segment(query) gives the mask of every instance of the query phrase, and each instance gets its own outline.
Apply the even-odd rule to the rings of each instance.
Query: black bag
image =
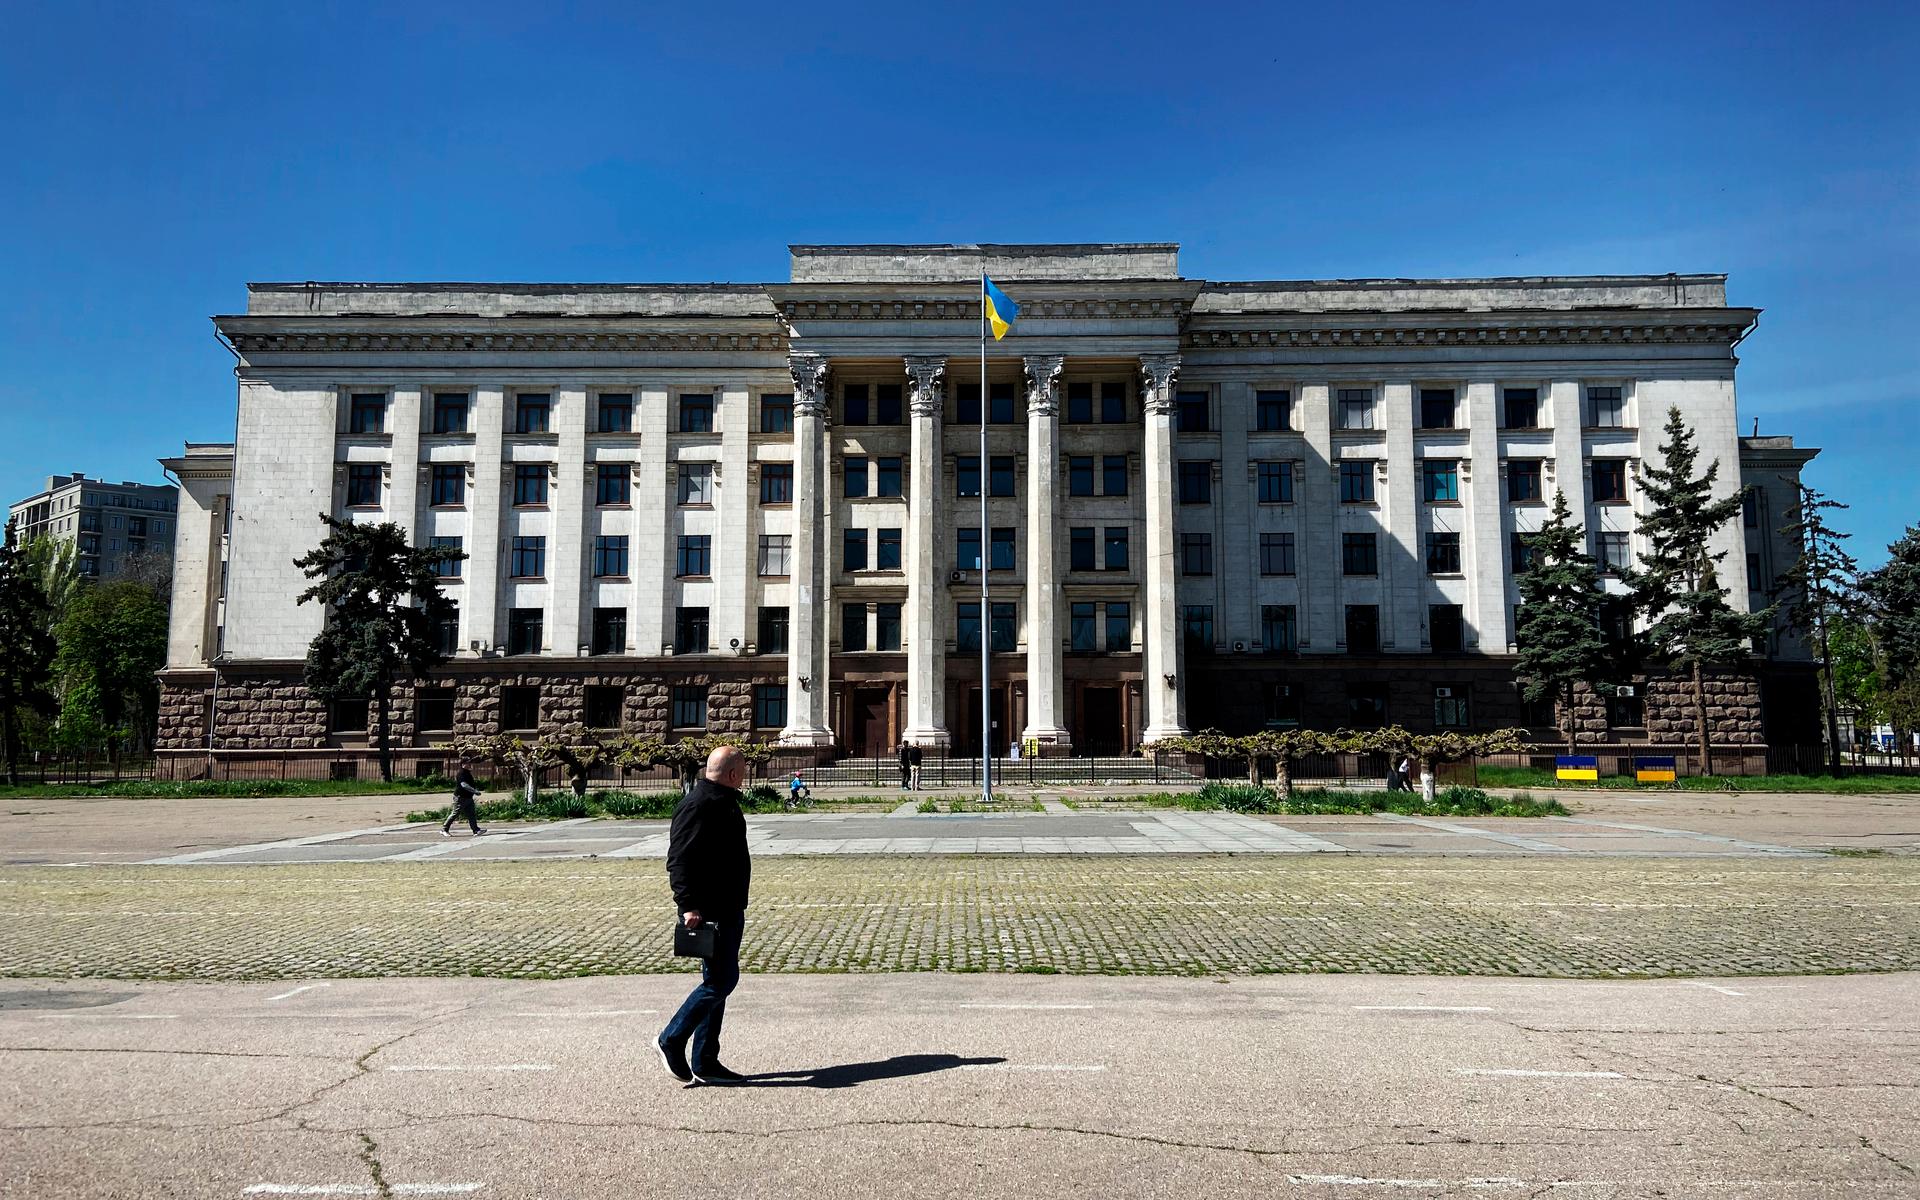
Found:
[[[673,936],[674,956],[707,959],[712,958],[715,948],[715,926],[710,922],[704,921],[697,927],[689,928],[682,919],[675,922]]]

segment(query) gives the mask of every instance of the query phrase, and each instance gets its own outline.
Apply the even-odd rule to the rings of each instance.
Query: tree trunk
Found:
[[[376,687],[377,731],[377,742],[380,771],[383,782],[391,782],[393,778],[390,740],[391,728],[391,686],[383,684]]]
[[[6,767],[7,782],[9,786],[19,786],[18,759],[19,755],[18,734],[15,709],[9,704],[0,709],[0,751],[4,752]]]
[[[1435,777],[1435,760],[1424,757],[1418,760],[1421,773],[1421,793],[1424,805],[1430,807],[1435,804],[1437,795],[1437,783]]]
[[[1290,800],[1293,795],[1293,785],[1290,757],[1284,753],[1275,756],[1275,790],[1283,797]]]
[[[523,763],[522,767],[526,782],[526,801],[529,806],[534,805],[537,801],[538,768],[529,760]]]
[[[1697,728],[1698,746],[1701,762],[1701,773],[1707,777],[1714,774],[1705,702],[1702,664],[1696,660],[1692,666],[1692,689]]]
[[[1256,754],[1248,754],[1248,774],[1250,786],[1260,787],[1262,776],[1260,762],[1260,756]]]
[[[1566,684],[1564,694],[1565,727],[1564,731],[1569,756],[1575,752],[1577,733],[1577,721],[1574,708],[1574,688],[1572,684]]]
[[[1831,773],[1837,777],[1843,773],[1842,750],[1839,740],[1839,732],[1831,655],[1826,625],[1822,620],[1819,635],[1822,688],[1822,698],[1825,711]]]

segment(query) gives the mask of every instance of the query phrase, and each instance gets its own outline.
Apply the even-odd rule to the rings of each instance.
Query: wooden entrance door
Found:
[[[849,724],[850,742],[849,751],[856,757],[884,756],[890,752],[889,730],[890,689],[884,686],[876,687],[859,686],[853,689],[851,694],[852,718]]]
[[[1124,727],[1122,688],[1118,686],[1088,685],[1082,689],[1079,727],[1073,732],[1076,750],[1091,756],[1116,756],[1123,753]]]

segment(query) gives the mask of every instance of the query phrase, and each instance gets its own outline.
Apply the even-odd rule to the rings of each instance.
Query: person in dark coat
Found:
[[[910,790],[920,790],[922,786],[922,750],[918,745],[914,745],[909,748],[910,782]]]
[[[711,924],[715,934],[713,955],[703,963],[701,980],[655,1041],[666,1071],[682,1083],[732,1084],[744,1078],[720,1062],[720,1038],[727,997],[738,984],[740,946],[752,870],[740,789],[747,772],[745,757],[731,745],[715,748],[699,778],[674,809],[666,868],[677,912],[690,929]]]
[[[912,785],[912,749],[908,742],[903,739],[899,744],[897,750],[897,758],[900,775],[900,785],[903,790],[910,790]]]
[[[459,762],[459,767],[455,781],[452,807],[442,830],[444,836],[451,836],[451,827],[457,819],[464,817],[474,837],[486,833],[477,823],[477,799],[479,792],[470,768],[469,760],[462,758]]]

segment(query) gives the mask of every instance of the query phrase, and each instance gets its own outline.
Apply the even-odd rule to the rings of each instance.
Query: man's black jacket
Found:
[[[672,820],[667,866],[670,883],[678,911],[697,910],[708,916],[741,912],[747,908],[751,866],[746,837],[746,825],[738,791],[703,778],[690,789],[676,807]]]

